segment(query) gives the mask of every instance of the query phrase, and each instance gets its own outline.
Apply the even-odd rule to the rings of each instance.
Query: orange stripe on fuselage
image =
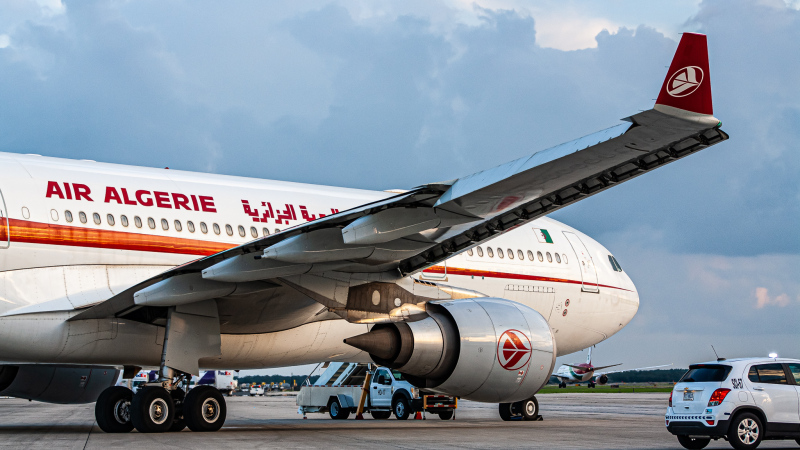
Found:
[[[623,290],[631,292],[630,290],[618,287],[600,284],[588,283],[580,282],[582,281],[559,278],[538,276],[514,273],[500,272],[471,269],[454,267],[432,266],[422,271],[425,273],[431,273],[453,275],[472,276],[476,277],[495,278],[518,280],[551,282],[595,286]]]
[[[16,242],[40,244],[114,249],[207,256],[223,251],[236,246],[235,244],[222,243],[199,240],[98,229],[33,222],[16,219],[9,219],[9,225],[12,245]]]

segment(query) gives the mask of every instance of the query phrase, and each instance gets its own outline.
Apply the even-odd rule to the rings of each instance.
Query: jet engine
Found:
[[[51,403],[70,404],[88,403],[95,402],[103,390],[115,384],[121,371],[113,367],[49,365],[2,365],[0,369],[0,395]]]
[[[604,385],[608,383],[608,376],[604,374],[597,378],[597,384]]]
[[[519,303],[497,298],[475,298],[445,301],[434,301],[426,304],[427,318],[411,322],[399,322],[375,325],[368,333],[346,339],[345,343],[368,352],[375,363],[398,370],[415,386],[435,392],[483,402],[508,403],[530,398],[549,380],[556,358],[555,341],[546,320],[536,311]]]

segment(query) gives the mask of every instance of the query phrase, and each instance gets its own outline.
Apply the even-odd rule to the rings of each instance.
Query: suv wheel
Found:
[[[731,423],[728,432],[728,440],[732,447],[738,450],[748,450],[757,448],[763,437],[764,428],[759,418],[753,413],[745,412],[737,415]]]
[[[677,437],[679,442],[684,448],[689,449],[702,449],[706,447],[710,442],[710,438],[692,438],[688,436],[684,435],[678,435]]]

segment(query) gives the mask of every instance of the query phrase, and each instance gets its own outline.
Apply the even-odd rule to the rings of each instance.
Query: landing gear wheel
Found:
[[[512,403],[499,403],[499,415],[503,421],[510,421],[516,414],[512,411],[513,405]]]
[[[375,419],[381,420],[388,419],[391,415],[391,411],[371,411],[370,413],[374,420]]]
[[[538,401],[535,396],[527,400],[515,403],[515,411],[522,416],[523,420],[530,421],[534,421],[538,419],[539,413],[539,408]]]
[[[559,382],[559,386],[560,390],[562,388],[566,388],[566,384],[565,382],[561,382],[560,384]]]
[[[329,410],[329,414],[332,419],[337,420],[345,420],[349,417],[350,413],[350,409],[348,408],[342,407],[338,400],[334,398],[330,401],[328,406]]]
[[[133,396],[130,409],[131,421],[133,425],[139,432],[146,433],[151,433],[164,432],[169,430],[173,423],[175,411],[174,403],[169,393],[163,387],[151,386],[147,386],[142,388]]]
[[[757,448],[763,437],[763,427],[759,418],[754,414],[748,412],[744,412],[735,416],[731,422],[727,437],[732,447],[738,450],[749,450]]]
[[[442,420],[450,420],[453,418],[454,412],[453,410],[449,410],[438,413],[439,418]]]
[[[679,442],[684,448],[692,450],[697,450],[705,448],[709,444],[710,440],[709,438],[692,438],[688,436],[684,435],[678,435],[677,437]]]
[[[392,410],[395,416],[398,420],[406,420],[410,416],[411,410],[410,405],[407,399],[402,396],[398,396],[394,401],[392,406]]]
[[[198,432],[217,431],[222,427],[225,421],[227,412],[226,403],[221,393],[216,388],[209,386],[199,386],[190,390],[185,399],[183,405],[183,417],[187,426],[193,431]]]
[[[122,386],[113,386],[104,390],[98,398],[95,408],[95,415],[98,426],[105,432],[110,433],[121,433],[130,432],[133,428],[130,415],[130,408],[133,395],[131,390]]]
[[[588,385],[588,388],[596,388],[596,384],[592,382],[591,381]]]

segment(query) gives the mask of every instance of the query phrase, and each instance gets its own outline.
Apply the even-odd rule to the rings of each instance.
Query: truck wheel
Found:
[[[391,415],[391,411],[371,411],[370,413],[374,420],[375,419],[381,420],[388,419]]]
[[[337,399],[333,399],[329,404],[329,413],[331,418],[335,420],[344,420],[348,418],[350,414],[350,409],[342,407]]]
[[[684,435],[678,435],[677,437],[679,442],[684,448],[689,449],[695,449],[697,450],[705,448],[709,444],[710,440],[709,438],[692,438],[688,436]]]
[[[133,394],[131,390],[125,387],[119,386],[112,386],[103,391],[96,402],[95,415],[98,426],[106,433],[119,433],[130,432],[133,428],[130,418],[130,405],[132,400]]]
[[[499,403],[499,415],[503,421],[510,421],[514,415],[512,412],[512,408],[513,404],[511,403]]]
[[[763,438],[764,430],[761,421],[754,413],[744,412],[738,415],[731,421],[727,438],[732,447],[738,450],[749,450],[757,448]]]
[[[453,418],[454,412],[453,410],[449,410],[438,413],[440,419],[443,420],[450,420]]]
[[[411,412],[410,404],[407,399],[403,396],[399,396],[394,400],[392,408],[396,418],[399,420],[407,420]]]

